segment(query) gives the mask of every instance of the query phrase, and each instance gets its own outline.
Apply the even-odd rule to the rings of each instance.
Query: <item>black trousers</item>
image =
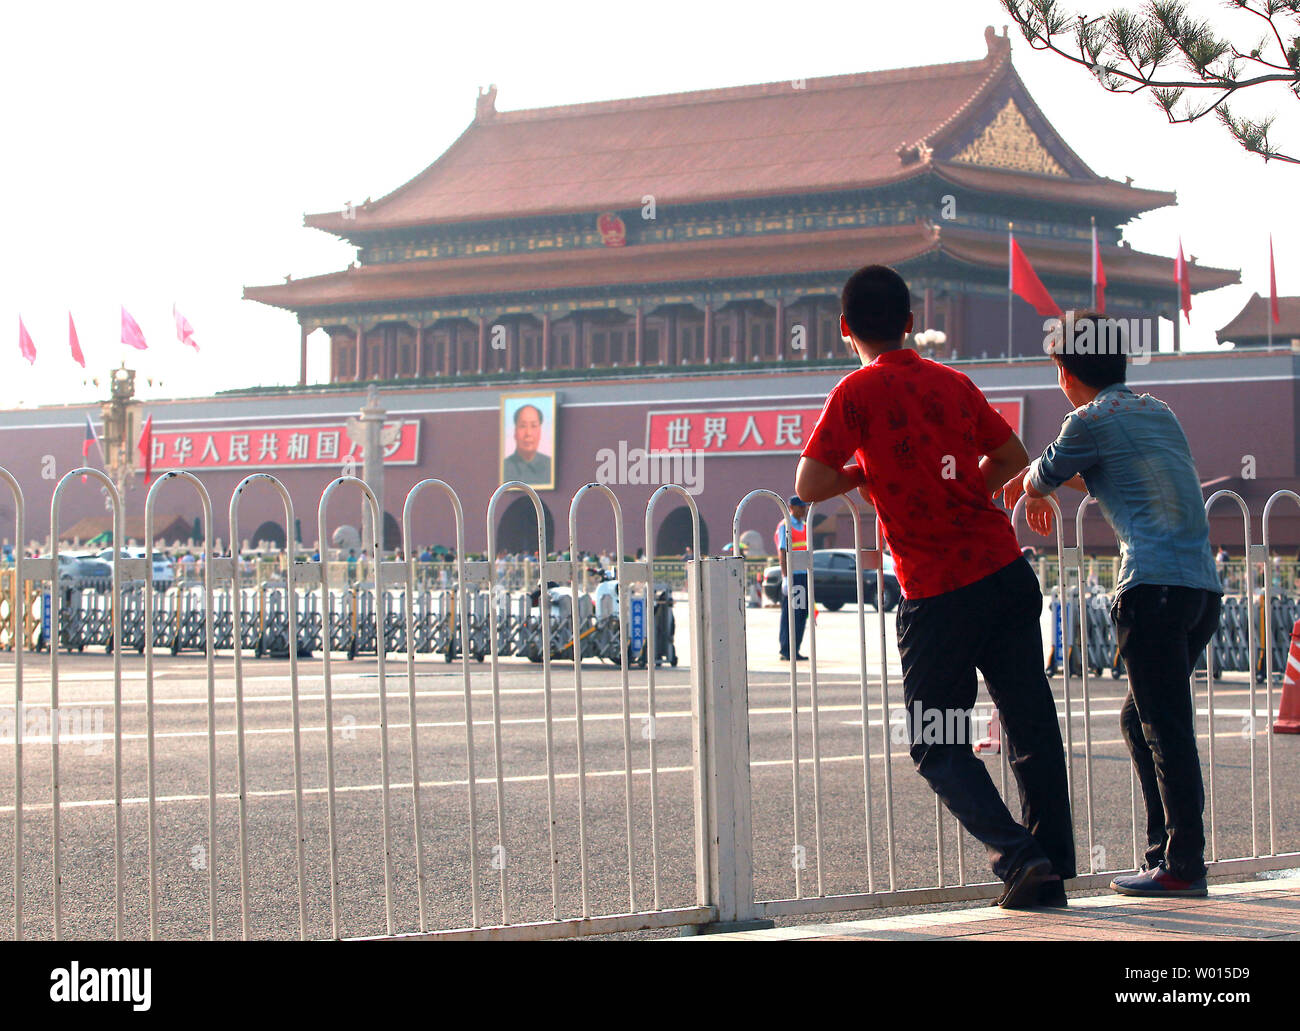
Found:
[[[797,598],[798,603],[794,607],[795,655],[801,648],[808,616],[808,601],[807,574],[803,572],[796,572],[789,577],[789,591],[795,592],[796,587],[800,588]],[[780,655],[788,656],[792,654],[789,647],[789,635],[788,616],[791,594],[782,593],[779,631]]]
[[[1075,852],[1063,745],[1055,703],[1045,672],[1039,619],[1043,601],[1035,574],[1024,558],[972,584],[938,596],[899,602],[897,625],[911,753],[916,768],[958,820],[987,850],[994,873],[1006,882],[1028,861],[1046,856],[1063,880],[1075,876]],[[969,716],[977,695],[976,669],[980,670],[1004,724],[1006,753],[1020,793],[1022,825],[1011,816],[982,760],[973,754]],[[938,720],[944,732],[934,733]]]
[[[1121,727],[1141,788],[1147,815],[1146,867],[1151,870],[1163,862],[1174,877],[1194,882],[1204,876],[1203,783],[1195,733],[1195,718],[1190,686],[1191,672],[1218,628],[1222,596],[1206,590],[1174,586],[1138,584],[1123,590],[1112,605],[1111,617],[1116,627],[1118,648],[1126,664],[1130,689],[1121,710]]]

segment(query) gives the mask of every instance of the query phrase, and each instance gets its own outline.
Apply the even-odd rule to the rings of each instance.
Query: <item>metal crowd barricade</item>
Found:
[[[541,626],[547,803],[552,919],[559,920],[559,873],[555,832],[556,824],[555,810],[556,806],[553,703],[551,689],[550,611],[548,594],[549,568],[551,564],[546,560],[545,513],[537,491],[521,481],[507,481],[492,494],[487,509],[487,542],[486,577],[490,595],[496,592],[496,505],[507,492],[522,491],[533,502],[538,538],[539,574],[539,614]],[[494,773],[496,788],[497,827],[502,924],[510,924],[507,868],[509,860],[506,830],[500,681],[499,672],[500,646],[498,628],[494,619],[490,625]],[[463,580],[459,589],[458,605],[462,612],[468,609],[466,586]]]
[[[571,501],[569,519],[569,540],[571,563],[571,589],[575,604],[572,643],[579,771],[580,844],[582,915],[584,919],[589,917],[586,805],[586,773],[584,723],[582,699],[582,646],[577,618],[576,601],[579,595],[582,572],[577,543],[577,515],[579,503],[588,492],[595,490],[604,494],[610,502],[614,514],[619,595],[620,655],[623,742],[625,762],[625,800],[629,902],[629,912],[637,912],[635,873],[635,834],[633,818],[633,776],[629,682],[628,623],[628,600],[631,584],[624,576],[630,573],[624,561],[624,541],[622,512],[616,494],[604,483],[588,483],[578,490]]]
[[[848,510],[853,530],[855,561],[855,584],[858,606],[859,672],[863,755],[865,835],[868,892],[875,891],[874,842],[871,804],[872,800],[868,662],[866,643],[865,599],[863,595],[861,521],[858,508],[843,494],[839,499]],[[882,711],[887,710],[889,681],[886,654],[882,527],[877,520],[875,548],[871,553],[876,573],[876,592],[881,661],[880,668]],[[896,875],[893,843],[892,770],[889,760],[889,720],[883,720],[886,788],[890,883],[892,891]],[[816,620],[812,619],[809,628],[811,697],[817,697],[817,639]],[[810,542],[808,606],[810,613],[815,611],[814,542]],[[823,895],[821,862],[822,843],[819,835],[817,843],[818,859],[818,894]],[[810,504],[806,516],[806,524],[811,526],[815,504]],[[815,771],[820,772],[820,750],[815,755]]]
[[[1095,815],[1092,770],[1093,754],[1091,687],[1090,679],[1091,665],[1088,661],[1088,620],[1084,617],[1080,622],[1083,659],[1081,671],[1083,702],[1085,797],[1089,873],[1096,873]],[[1095,499],[1089,495],[1083,497],[1076,511],[1075,522],[1075,555],[1082,603],[1082,567],[1084,518],[1089,506],[1095,506]],[[1131,822],[1134,859],[1134,866],[1138,863],[1139,836],[1138,827],[1138,790],[1136,776],[1130,763]],[[1067,749],[1068,771],[1073,769],[1073,747]],[[1060,576],[1061,587],[1065,586],[1066,574],[1062,565]],[[1067,711],[1066,727],[1072,726],[1072,714]],[[1078,798],[1072,790],[1072,802]],[[1068,671],[1068,660],[1065,664]]]
[[[796,665],[795,598],[785,605],[786,613],[789,654],[791,758],[792,769],[793,841],[795,897],[802,898],[803,845],[800,770],[799,704]],[[740,522],[744,509],[751,500],[758,497],[770,497],[780,507],[788,541],[792,539],[793,528],[787,501],[775,492],[767,489],[757,489],[746,494],[737,505],[733,519],[733,555],[740,556]],[[786,564],[787,576],[792,580],[796,571],[808,571],[811,588],[811,560],[809,551],[796,552],[787,548]],[[816,836],[820,842],[820,784],[815,760],[814,767],[815,814]],[[819,847],[816,852],[819,888],[821,881],[821,851]],[[816,713],[815,681],[812,696],[812,710]],[[793,593],[797,587],[790,581],[787,588]],[[818,738],[814,730],[814,748]]]
[[[114,783],[115,937],[121,941],[124,918],[124,838],[122,804],[122,743],[121,594],[123,527],[122,500],[113,482],[103,471],[85,467],[65,474],[56,485],[51,500],[50,533],[51,625],[50,648],[52,821],[51,826],[53,869],[53,919],[55,940],[62,938],[62,890],[61,783],[59,761],[59,698],[58,659],[62,597],[58,563],[59,515],[64,491],[73,478],[80,475],[95,479],[107,493],[113,511],[113,542],[112,623],[114,691],[113,778]]]
[[[14,582],[11,611],[14,629],[12,635],[14,654],[14,770],[15,800],[13,873],[14,877],[14,940],[21,941],[24,935],[24,871],[23,738],[25,722],[23,671],[23,656],[27,614],[25,583],[23,576],[25,529],[25,499],[18,481],[7,469],[0,467],[0,478],[9,488],[14,501],[15,515]]]
[[[381,763],[381,791],[385,897],[385,921],[388,935],[394,934],[393,903],[393,877],[389,791],[390,777],[389,764],[385,651],[381,639],[375,650],[378,684]],[[335,772],[333,752],[334,726],[330,651],[325,649],[322,654],[326,720],[329,842],[330,856],[330,902],[333,937],[339,937],[339,887]],[[333,480],[323,489],[318,508],[319,541],[328,541],[326,516],[330,497],[343,484],[355,484],[361,491],[371,514],[372,552],[374,559],[374,592],[377,598],[383,588],[383,564],[381,560],[380,536],[383,524],[383,511],[369,486],[356,477],[344,476]],[[321,588],[323,594],[328,591],[327,576],[323,563],[321,569]],[[293,525],[291,511],[286,525]],[[297,655],[295,646],[290,655]]]
[[[402,518],[404,561],[382,561],[379,500],[361,480],[341,476],[325,485],[316,514],[321,539],[326,540],[328,502],[337,488],[355,484],[373,519],[374,584],[348,587],[337,605],[329,584],[328,560],[298,564],[289,541],[283,591],[294,772],[293,799],[300,939],[309,937],[306,816],[304,772],[298,659],[303,617],[319,602],[322,667],[331,938],[342,936],[344,894],[340,871],[340,813],[337,778],[332,650],[356,650],[358,613],[373,612],[378,685],[384,892],[383,938],[547,937],[702,924],[741,926],[773,917],[992,897],[1001,886],[967,870],[963,831],[946,841],[948,817],[935,805],[936,876],[931,882],[927,859],[920,887],[903,886],[893,773],[882,526],[876,521],[874,549],[864,548],[860,512],[847,498],[856,561],[858,684],[846,707],[823,703],[830,681],[818,668],[818,626],[809,627],[807,719],[793,651],[788,674],[793,843],[798,858],[811,828],[815,886],[796,861],[792,896],[760,899],[755,891],[752,777],[744,559],[702,556],[699,513],[691,493],[674,484],[655,489],[645,509],[646,559],[625,562],[623,513],[615,492],[597,483],[580,488],[569,505],[569,559],[546,560],[544,509],[535,489],[516,480],[500,486],[486,505],[488,560],[466,560],[462,500],[445,480],[424,479],[407,493]],[[202,596],[206,702],[208,937],[218,937],[218,801],[237,802],[241,937],[252,937],[249,804],[255,796],[248,769],[243,649],[252,647],[248,613],[265,607],[241,582],[240,559],[214,557],[211,501],[201,481],[187,472],[169,472],[152,485],[145,502],[146,535],[152,543],[154,504],[163,484],[186,479],[199,494],[205,526]],[[690,605],[690,738],[690,806],[693,822],[694,904],[665,909],[661,836],[664,812],[656,657],[654,518],[657,504],[674,492],[684,500],[692,521],[693,560],[685,565]],[[159,612],[152,575],[153,544],[142,559],[122,558],[122,501],[103,472],[78,468],[58,482],[51,501],[51,525],[57,529],[62,498],[73,476],[95,477],[113,504],[114,556],[107,615],[113,647],[114,936],[123,937],[127,888],[123,812],[123,795],[123,577],[143,571],[142,591],[148,839],[147,897],[149,938],[167,936],[160,923],[159,774],[155,648],[177,640],[194,600],[166,595]],[[443,650],[450,661],[460,641],[469,871],[468,926],[434,926],[428,888],[426,778],[420,755],[416,651]],[[1300,864],[1300,851],[1278,852],[1273,741],[1267,739],[1269,830],[1267,854],[1258,841],[1256,659],[1261,664],[1269,719],[1274,715],[1275,631],[1271,578],[1263,586],[1263,626],[1256,649],[1253,566],[1269,562],[1271,515],[1283,498],[1300,504],[1300,493],[1279,490],[1263,507],[1263,545],[1252,544],[1249,508],[1238,494],[1220,490],[1206,501],[1207,512],[1227,495],[1245,516],[1251,801],[1250,856],[1222,860],[1217,838],[1214,656],[1207,653],[1210,858],[1213,869],[1250,872]],[[583,640],[588,632],[575,603],[567,626],[552,624],[547,584],[567,581],[576,601],[584,579],[578,549],[579,504],[591,492],[604,493],[612,508],[618,582],[617,631],[601,623],[602,640],[618,649],[620,710],[602,715],[584,694]],[[1075,546],[1065,546],[1061,507],[1052,499],[1061,599],[1078,583],[1083,712],[1078,714],[1069,659],[1063,663],[1068,792],[1078,804],[1073,721],[1082,717],[1088,868],[1073,884],[1081,888],[1103,887],[1112,875],[1096,857],[1092,636],[1098,633],[1085,602],[1082,533],[1088,498],[1075,513]],[[398,926],[385,654],[405,650],[418,930]],[[64,833],[59,731],[59,649],[65,626],[55,532],[47,567],[15,555],[15,621],[20,629],[31,614],[24,576],[51,579],[50,611],[52,907],[54,937],[65,937]],[[549,917],[529,924],[515,918],[527,899],[508,835],[506,784],[512,781],[545,781],[548,846]],[[539,662],[545,774],[516,777],[506,769],[501,659],[509,653]],[[495,562],[497,508],[511,491],[528,494],[538,520],[538,613],[533,627],[525,603],[514,617]],[[470,660],[490,654],[491,722],[500,920],[484,917],[479,844],[483,839]],[[413,530],[415,501],[428,487],[446,495],[455,521],[456,582],[445,591],[420,584]],[[14,937],[26,937],[25,902],[32,886],[24,866],[25,793],[23,724],[25,644],[15,632]],[[634,592],[644,587],[648,609],[646,655],[648,769],[638,769],[633,748],[628,612]],[[215,651],[232,647],[238,794],[218,796]],[[573,778],[577,789],[577,914],[562,914],[557,780]],[[577,768],[558,773],[553,660],[572,655]],[[826,781],[845,757],[862,760],[863,822],[835,823]],[[598,912],[592,893],[596,850],[625,852],[627,912]],[[865,843],[865,890],[832,894],[833,842],[837,833]],[[622,828],[595,834],[587,780],[596,775],[622,779]],[[882,753],[871,747],[872,668],[865,608],[867,568],[875,569]],[[593,771],[585,724],[592,719],[618,720],[623,756],[612,770]],[[833,708],[861,711],[861,757],[823,754]],[[292,498],[276,477],[259,473],[242,480],[230,499],[230,538],[239,541],[239,506],[252,486],[265,484],[280,496],[288,526],[295,525]],[[638,826],[635,778],[648,775],[651,905],[643,909],[645,831]],[[806,573],[808,610],[816,606],[816,548],[787,554],[789,573]],[[878,841],[872,761],[884,760],[884,843]],[[775,500],[791,530],[786,501],[773,491],[755,490],[737,505],[731,536],[737,551],[742,509],[759,495]],[[0,471],[15,498],[18,538],[24,537],[23,491],[10,473]],[[806,764],[812,779],[812,828],[800,779]],[[1136,781],[1131,772],[1135,857],[1138,844]],[[888,859],[888,883],[875,864],[882,843]],[[161,636],[154,625],[163,614],[176,617]],[[1008,769],[1005,751],[999,761],[1005,795]],[[790,605],[785,624],[793,639],[795,611]],[[955,881],[945,864],[955,848]],[[1076,643],[1063,618],[1063,642]],[[801,731],[812,738],[807,759]],[[1015,526],[1025,501],[1010,513]],[[229,592],[213,590],[228,577]]]
[[[656,594],[653,513],[658,502],[668,493],[675,493],[687,503],[692,522],[692,555],[687,578],[690,610],[698,618],[691,631],[692,649],[697,655],[700,642],[698,619],[700,583],[700,518],[695,499],[683,486],[669,484],[657,488],[647,503],[645,518],[645,565],[647,572],[646,611],[646,654],[651,820],[651,841],[653,909],[661,909],[659,850],[658,715],[655,686],[657,661],[656,624],[654,608]],[[702,677],[697,673],[692,676],[693,734],[697,731],[702,702]],[[701,888],[707,879],[698,867],[704,852],[704,822],[696,818],[697,885]],[[697,814],[703,812],[702,778],[695,762],[693,798]],[[620,625],[624,624],[623,592],[620,579]],[[619,550],[620,578],[624,567],[621,544]],[[697,671],[700,665],[694,654],[690,668]],[[628,655],[624,636],[621,641],[624,656]],[[694,749],[692,757],[699,757],[699,749]]]
[[[403,552],[406,557],[407,586],[410,593],[406,611],[407,666],[413,801],[420,932],[428,930],[418,754],[414,619],[416,572],[414,537],[412,531],[412,504],[426,487],[437,487],[446,494],[452,506],[455,528],[457,590],[467,590],[464,554],[464,517],[460,499],[452,487],[442,479],[425,479],[416,484],[407,494],[402,513]],[[469,863],[471,883],[471,910],[473,927],[481,924],[478,852],[477,807],[472,695],[469,662],[467,606],[459,605],[458,610],[463,646],[461,650],[461,665],[466,735],[466,773],[470,827]],[[448,643],[448,658],[450,662],[452,646]]]
[[[1274,707],[1272,658],[1273,650],[1271,639],[1263,642],[1267,715],[1266,736],[1266,758],[1268,769],[1269,854],[1277,854],[1276,835],[1275,774],[1273,732]],[[1275,503],[1286,498],[1300,506],[1300,494],[1284,488],[1275,492],[1267,501],[1262,512],[1262,547],[1266,563],[1270,550],[1270,519]],[[1265,621],[1266,635],[1271,635],[1273,627],[1272,612],[1272,578],[1266,567],[1264,594],[1264,607],[1269,616]],[[1251,671],[1252,693],[1251,717],[1252,745],[1254,740],[1255,718],[1253,699],[1253,686],[1255,677]],[[1289,655],[1281,661],[1285,670],[1289,662]],[[1252,794],[1252,826],[1253,830],[1254,799]],[[1252,667],[1254,663],[1253,649],[1250,656]],[[1252,792],[1254,787],[1254,781],[1252,776]]]
[[[160,476],[148,490],[145,507],[146,566],[145,605],[148,625],[152,625],[153,595],[153,576],[154,506],[159,489],[173,480],[188,482],[194,487],[200,499],[204,531],[203,570],[205,664],[207,707],[208,839],[209,937],[216,940],[216,776],[215,671],[213,632],[213,537],[211,500],[206,488],[193,474],[183,471],[169,471]],[[148,633],[145,639],[149,864],[149,938],[156,941],[158,935],[156,795],[156,767],[154,709],[154,634]]]
[[[241,925],[243,939],[249,936],[249,879],[247,829],[247,797],[246,724],[242,657],[243,641],[240,624],[241,606],[232,607],[234,622],[234,643],[233,664],[235,687],[236,729],[239,803],[239,844]],[[306,884],[304,848],[302,763],[298,667],[297,604],[289,604],[289,653],[294,771],[294,784],[300,937],[306,938]],[[271,474],[257,473],[245,477],[236,487],[232,495],[229,512],[231,542],[242,540],[238,531],[238,513],[240,502],[254,483],[264,483],[272,487],[283,502],[287,527],[296,526],[292,501],[282,482]],[[286,542],[288,562],[286,572],[286,595],[293,597],[294,542],[291,535]],[[232,595],[238,596],[240,587],[240,561],[237,555],[232,557],[231,569]],[[328,539],[322,532],[321,540]]]
[[[1207,648],[1207,723],[1209,778],[1208,793],[1208,841],[1211,861],[1218,861],[1216,789],[1214,677],[1212,642]],[[1267,547],[1262,545],[1258,548],[1252,545],[1250,509],[1238,493],[1230,490],[1220,490],[1213,493],[1205,502],[1206,517],[1219,498],[1230,498],[1236,503],[1243,516],[1245,553],[1247,558],[1245,577],[1246,594],[1248,605],[1254,604],[1253,568],[1255,561],[1262,560],[1265,565],[1265,580],[1269,581]],[[1255,738],[1256,700],[1255,677],[1252,669],[1249,678],[1249,716],[1251,727],[1249,750],[1252,854],[1258,854],[1256,818],[1256,743]],[[1256,655],[1253,619],[1248,621],[1249,653],[1253,662]],[[1269,643],[1266,638],[1262,645],[1267,653]]]

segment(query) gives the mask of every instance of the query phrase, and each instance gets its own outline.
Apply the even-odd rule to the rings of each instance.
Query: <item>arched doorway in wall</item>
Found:
[[[684,555],[687,547],[693,547],[692,517],[688,506],[682,505],[669,512],[660,525],[655,537],[655,556],[664,558]],[[701,518],[700,523],[700,554],[705,555],[709,554],[708,524]]]
[[[267,520],[259,525],[249,539],[251,545],[256,548],[264,541],[280,549],[284,548],[286,544],[286,532],[282,525],[272,520]]]
[[[402,540],[402,533],[400,524],[397,518],[390,512],[385,511],[383,519],[383,538],[382,542],[384,550],[390,553],[401,546]]]
[[[533,554],[537,549],[537,526],[535,510],[532,499],[525,495],[515,498],[498,519],[495,545],[498,552]],[[544,517],[546,550],[550,553],[554,548],[554,519],[549,508],[543,501],[542,508]]]

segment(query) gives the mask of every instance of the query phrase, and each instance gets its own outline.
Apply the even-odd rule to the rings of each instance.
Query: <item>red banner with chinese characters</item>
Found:
[[[719,455],[797,454],[802,450],[821,413],[821,408],[786,408],[711,410],[704,409],[652,412],[648,414],[647,433],[647,451],[687,450]],[[1018,435],[1022,433],[1023,399],[989,401]]]
[[[327,424],[168,430],[154,427],[152,443],[152,463],[155,470],[185,469],[190,470],[236,469],[253,471],[267,468],[339,466],[350,460],[359,463],[363,457],[363,448],[352,441],[345,424]],[[386,423],[383,428],[385,464],[412,465],[418,462],[419,420]]]

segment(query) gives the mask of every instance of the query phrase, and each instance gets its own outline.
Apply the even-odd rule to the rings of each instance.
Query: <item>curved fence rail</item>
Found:
[[[735,507],[732,556],[701,556],[699,508],[686,488],[666,484],[647,499],[645,559],[626,559],[623,506],[607,485],[585,484],[570,501],[568,557],[510,569],[465,557],[465,511],[454,488],[438,478],[415,484],[402,507],[403,560],[376,559],[359,582],[339,582],[339,562],[287,552],[283,566],[250,580],[242,560],[214,553],[213,503],[199,478],[181,471],[160,475],[144,500],[147,539],[159,495],[183,480],[198,494],[203,513],[202,580],[155,582],[152,545],[137,559],[124,550],[122,502],[102,472],[78,468],[57,483],[50,506],[53,527],[74,477],[94,477],[113,504],[113,576],[91,584],[62,576],[57,539],[48,558],[17,558],[0,583],[0,645],[12,648],[11,750],[2,752],[12,788],[0,811],[11,816],[13,937],[470,938],[555,937],[662,928],[743,926],[780,916],[993,897],[998,892],[967,836],[914,773],[899,731],[904,715],[890,600],[897,595],[882,534],[848,498],[853,582],[841,616],[823,549],[789,551],[788,659],[775,668],[751,648],[773,632],[772,614],[752,604],[753,578],[738,550],[743,517],[760,498],[792,529],[786,499],[771,490],[750,491]],[[1233,492],[1217,491],[1205,504],[1236,503],[1244,517],[1245,591],[1226,598],[1220,629],[1192,683],[1207,775],[1207,845],[1212,873],[1298,866],[1292,740],[1270,735],[1300,602],[1252,571],[1271,562],[1270,525],[1277,503],[1300,502],[1300,493],[1279,490],[1260,512],[1263,544],[1253,543],[1249,506]],[[1045,592],[1045,668],[1054,673],[1080,861],[1079,887],[1103,886],[1143,850],[1138,787],[1131,771],[1125,808],[1115,745],[1100,728],[1116,701],[1102,674],[1124,675],[1108,613],[1112,598],[1079,544],[1090,499],[1083,499],[1070,526],[1054,498],[1056,583]],[[417,499],[445,499],[457,549],[443,576],[432,578],[415,553]],[[692,558],[673,562],[671,582],[653,548],[657,506],[676,493],[692,519]],[[271,489],[294,526],[294,500],[276,477],[254,473],[230,497],[228,538],[240,540],[239,507],[249,491]],[[334,493],[357,494],[379,527],[379,501],[363,481],[343,476],[326,483],[316,509],[322,542]],[[498,507],[510,492],[531,498],[544,554],[542,502],[532,486],[504,483],[486,504],[487,555],[495,555]],[[990,705],[987,734],[971,736],[1008,796],[1010,761]],[[588,493],[605,495],[609,539],[589,540],[581,519]],[[69,706],[97,705],[96,687],[111,690],[111,718],[88,727]],[[111,673],[90,672],[70,655],[101,647],[111,652]],[[580,547],[612,549],[613,564],[596,575],[580,558]],[[15,502],[17,539],[24,539],[24,503],[19,482],[0,468]],[[809,661],[797,659],[796,611],[807,608]],[[32,676],[31,651],[48,652],[48,678]],[[248,658],[287,659],[267,677]],[[1244,748],[1224,735],[1239,719],[1247,730]],[[573,663],[571,684],[555,679],[556,663]],[[187,829],[186,862],[176,862],[180,825]],[[204,685],[192,699],[172,678]],[[96,890],[113,905],[86,908]],[[48,711],[31,702],[48,688]]]

